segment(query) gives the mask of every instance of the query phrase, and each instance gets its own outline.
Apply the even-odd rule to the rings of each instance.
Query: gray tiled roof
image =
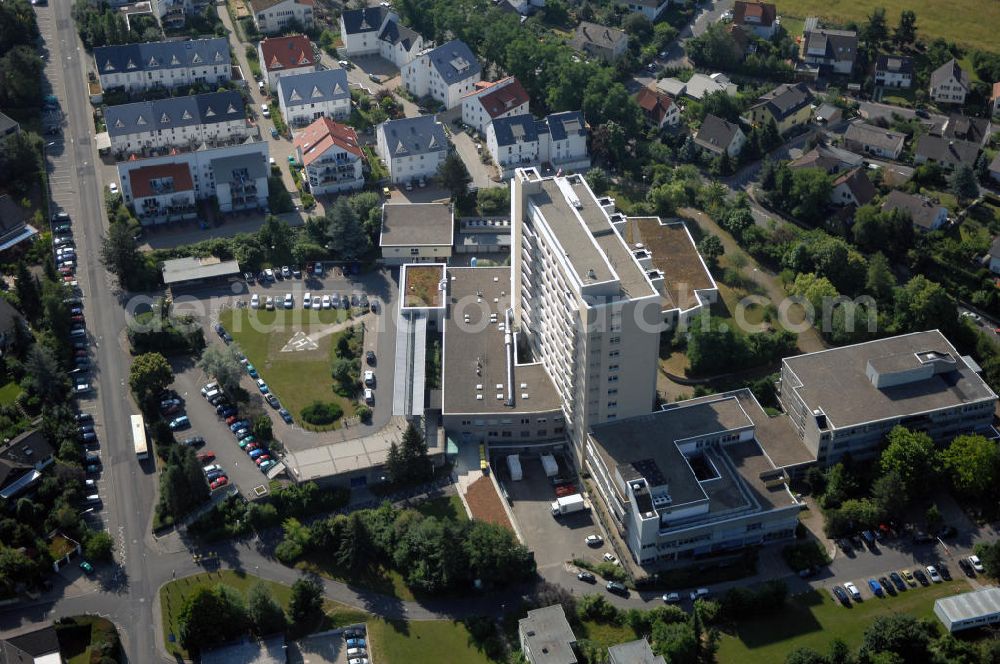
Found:
[[[385,141],[391,156],[409,156],[444,151],[448,150],[448,140],[442,124],[436,121],[436,116],[425,115],[416,117],[387,121],[378,126],[378,131],[384,133]]]
[[[452,40],[430,51],[427,56],[446,85],[450,85],[481,73],[481,66],[469,46],[460,40]]]
[[[795,84],[782,84],[766,94],[760,97],[755,107],[764,105],[777,120],[781,120],[795,113],[812,102],[813,96],[805,84],[800,82]]]
[[[965,165],[974,166],[980,146],[976,143],[929,134],[920,137],[915,149],[915,155],[933,161],[954,165]]]
[[[928,199],[922,196],[908,193],[898,190],[894,190],[889,193],[881,208],[886,211],[901,210],[907,213],[912,223],[927,230],[931,230],[940,210],[943,206],[933,203]]]
[[[696,143],[713,151],[718,152],[728,149],[739,129],[738,125],[729,122],[716,116],[709,114],[704,118],[695,138]]]
[[[99,47],[94,49],[95,63],[100,74],[123,73],[132,71],[163,70],[198,66],[231,65],[231,60],[228,42],[224,37],[185,41],[167,41]]]
[[[225,183],[234,179],[234,172],[246,170],[249,177],[253,179],[265,178],[268,170],[265,159],[261,159],[260,153],[254,153],[213,159],[211,163],[216,183]]]
[[[881,54],[877,57],[876,66],[876,71],[881,71],[898,74],[904,74],[912,76],[913,72],[913,62],[911,58],[904,56]]]
[[[905,138],[904,134],[865,123],[851,123],[845,133],[845,141],[863,144],[894,152],[902,148]]]
[[[545,121],[552,140],[564,140],[569,136],[573,134],[586,135],[587,129],[584,117],[581,111],[565,111],[567,112],[554,113],[547,116]]]
[[[391,20],[386,23],[385,27],[379,35],[379,39],[394,45],[401,43],[408,52],[420,38],[420,34],[408,27],[400,25],[397,21]]]
[[[279,94],[286,107],[293,107],[313,103],[317,103],[350,98],[350,93],[346,71],[338,68],[291,75],[279,78],[278,83]]]
[[[17,122],[5,114],[0,111],[0,136],[5,135],[12,127],[18,126]]]
[[[858,43],[858,39],[856,31],[837,30],[822,28],[806,33],[807,49],[812,50],[822,49],[824,53],[823,57],[845,62],[855,60]]]
[[[344,11],[342,15],[345,29],[348,35],[358,34],[377,31],[381,26],[387,12],[386,8],[380,7],[368,7],[361,9]]]
[[[112,137],[151,131],[222,122],[246,118],[245,105],[239,93],[232,91],[225,91],[182,97],[175,97],[147,102],[138,102],[105,108],[105,118],[108,132]]]
[[[536,121],[531,114],[519,115],[495,119],[492,123],[498,146],[514,145],[518,143],[525,143],[536,142],[539,137],[539,125],[545,123]]]
[[[932,87],[936,87],[946,82],[953,76],[958,81],[968,90],[971,83],[969,74],[960,67],[956,59],[954,58],[937,69],[931,74],[930,81]]]

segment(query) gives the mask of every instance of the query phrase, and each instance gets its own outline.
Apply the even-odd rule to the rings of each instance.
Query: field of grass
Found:
[[[67,664],[90,664],[92,651],[114,641],[117,629],[114,624],[105,618],[88,615],[82,615],[70,618],[74,624],[62,624],[57,627],[57,635],[61,653],[66,660]]]
[[[997,51],[996,29],[1000,24],[1000,3],[980,0],[954,0],[947,2],[936,0],[776,0],[777,9],[783,23],[794,37],[801,32],[791,32],[791,22],[785,16],[800,20],[812,15],[842,24],[852,21],[859,23],[864,22],[875,7],[884,7],[890,29],[896,26],[901,11],[909,8],[917,14],[918,37],[928,41],[938,37],[966,46],[991,51]]]
[[[406,584],[402,575],[397,571],[387,568],[379,567],[362,573],[346,572],[335,565],[328,556],[312,558],[307,558],[297,563],[295,567],[304,571],[311,572],[360,590],[372,591],[404,601],[415,601],[416,597]]]
[[[468,520],[468,516],[460,497],[456,495],[430,499],[419,504],[414,507],[415,510],[426,516],[432,516],[442,519],[454,520],[461,522]]]
[[[617,625],[588,621],[584,621],[577,635],[580,640],[587,640],[598,645],[601,651],[605,651],[610,646],[634,640],[636,636],[632,629],[626,625]]]
[[[230,587],[243,595],[261,579],[252,575],[231,570],[203,573],[175,580],[163,586],[160,592],[162,627],[168,652],[189,660],[189,654],[175,640],[171,643],[170,635],[178,636],[179,632],[177,617],[187,596],[200,587],[213,587],[220,583]],[[328,600],[324,605],[326,617],[319,630],[320,631],[365,621],[369,615],[365,612]],[[291,596],[291,587],[280,583],[262,580],[270,589],[275,600],[286,610]]]
[[[305,311],[298,309],[268,311],[264,310],[232,309],[220,313],[220,321],[230,333],[262,377],[287,409],[299,420],[302,408],[317,400],[338,403],[349,418],[355,411],[355,402],[336,394],[331,373],[331,363],[334,348],[343,331],[322,335],[323,331],[336,323],[346,321],[347,313],[342,310]],[[317,349],[282,352],[287,343],[300,331],[315,339]],[[330,428],[339,427],[339,421]]]
[[[22,391],[18,383],[16,382],[12,381],[0,386],[0,405],[9,405],[14,403]]]
[[[780,613],[755,620],[745,620],[740,622],[734,633],[722,635],[717,659],[722,664],[768,664],[784,661],[786,654],[799,647],[809,647],[825,653],[829,644],[835,638],[843,639],[852,649],[860,645],[864,630],[876,616],[891,613],[907,613],[919,618],[933,618],[933,604],[936,599],[968,590],[967,584],[962,581],[953,581],[926,587],[912,588],[896,597],[870,599],[846,608],[835,602],[827,591],[815,591],[791,598],[786,609]]]
[[[391,622],[373,620],[368,623],[369,643],[372,661],[382,664],[436,664],[440,662],[461,662],[465,664],[488,664],[492,661],[476,648],[465,626],[459,622],[441,621]]]

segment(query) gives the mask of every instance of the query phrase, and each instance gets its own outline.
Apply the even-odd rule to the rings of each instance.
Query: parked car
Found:
[[[184,429],[190,427],[190,421],[187,415],[182,415],[170,421],[169,428],[174,431]]]
[[[281,267],[281,273],[283,278],[287,279],[291,278],[292,275],[291,270],[289,266],[286,265]]]
[[[984,569],[980,559],[977,555],[970,555],[967,560],[970,564],[976,573],[984,573]]]
[[[259,448],[254,449],[249,452],[249,456],[251,459],[255,459],[267,453],[263,448],[257,447]]]
[[[274,408],[278,408],[280,405],[278,398],[272,393],[267,393],[264,398],[267,403]]]
[[[201,436],[194,436],[183,439],[179,444],[183,446],[196,447],[202,447],[205,443],[205,439]]]
[[[917,585],[914,575],[911,571],[907,570],[903,570],[899,572],[899,573],[909,586],[914,587]]]
[[[94,569],[92,565],[87,561],[81,561],[79,565],[80,569],[86,574],[89,575],[93,573]]]
[[[283,305],[285,309],[292,309],[294,306],[294,301],[293,297],[291,293],[286,293],[284,298]]]
[[[594,534],[590,534],[585,539],[585,543],[589,546],[598,546],[603,543],[603,539],[600,535]]]
[[[366,646],[366,642],[364,638],[351,638],[346,641],[347,648],[356,648],[354,647],[365,648]]]
[[[271,460],[270,455],[266,453],[254,459],[255,464],[259,467],[265,463]]]
[[[967,576],[971,577],[975,576],[975,570],[972,564],[968,558],[960,558],[959,561],[959,565],[962,570]]]
[[[846,590],[854,601],[861,601],[862,597],[856,585],[851,582],[846,582],[844,586]]]
[[[256,384],[259,390],[262,394],[266,394],[270,391],[266,383],[262,378],[256,378]]]
[[[268,459],[259,465],[259,469],[263,472],[265,472],[271,468],[272,466],[276,465],[277,462],[272,459]]]
[[[197,455],[198,460],[204,464],[210,463],[215,460],[216,456],[214,452],[208,451],[207,452],[201,453]]]
[[[376,361],[376,354],[370,350],[366,352],[365,358],[366,356],[366,361],[368,365],[375,365]]]
[[[889,577],[896,589],[901,592],[906,590],[906,583],[901,575],[897,572],[890,572]]]
[[[617,559],[612,553],[608,552],[607,552],[603,554],[603,559],[605,562],[616,563],[617,563]]]
[[[293,419],[289,411],[285,408],[281,408],[278,412],[282,419],[288,424],[293,424]]]
[[[257,371],[255,367],[252,363],[248,363],[244,366],[248,375],[255,379],[259,377]]]
[[[303,309],[307,309],[311,308],[312,304],[312,297],[311,292],[306,292],[303,296]]]
[[[594,574],[588,571],[581,571],[577,573],[577,579],[589,583],[596,583],[596,578]]]
[[[884,597],[885,593],[880,583],[874,578],[870,578],[868,581],[868,585],[873,594],[877,597]]]
[[[886,592],[891,595],[896,595],[897,591],[896,589],[887,577],[883,576],[878,579],[879,583],[884,590]]]
[[[214,470],[206,473],[206,478],[210,483],[224,476],[224,472],[221,470]]]
[[[927,576],[934,583],[941,583],[943,579],[935,566],[931,565],[926,567]]]
[[[242,419],[233,423],[229,426],[230,430],[234,433],[240,429],[245,428],[250,426],[250,421]]]
[[[671,592],[663,595],[661,600],[665,603],[672,604],[678,603],[681,601],[681,597],[679,593],[675,592]]]
[[[930,583],[925,573],[921,569],[916,569],[913,573],[914,578],[923,586],[927,586],[931,584]]]
[[[374,372],[370,370],[366,370],[363,374],[363,381],[365,386],[371,387],[375,387],[375,376]]]
[[[363,392],[363,396],[365,403],[370,405],[374,403],[374,393],[372,389],[366,388]]]
[[[252,309],[260,309],[260,294],[255,293],[251,296],[250,305]]]
[[[213,490],[220,488],[228,484],[228,479],[224,474],[215,480],[210,483],[210,488]]]
[[[205,466],[203,469],[203,471],[206,475],[214,471],[218,471],[222,469],[220,465],[214,464],[213,465]]]
[[[274,310],[274,298],[271,296],[267,296],[265,302],[265,309],[269,311]]]
[[[834,586],[832,590],[835,597],[839,602],[845,606],[850,606],[850,599],[846,591],[842,587],[838,586]]]
[[[606,585],[606,591],[623,596],[628,596],[629,593],[627,587],[623,584],[619,582],[615,581],[608,581]]]

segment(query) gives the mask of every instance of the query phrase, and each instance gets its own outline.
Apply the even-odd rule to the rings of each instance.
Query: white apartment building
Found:
[[[476,85],[481,79],[481,66],[469,47],[461,40],[453,40],[441,46],[424,52],[401,68],[402,81],[406,90],[418,97],[430,97],[444,104],[448,110],[460,104],[463,97],[475,90]]]
[[[971,80],[968,73],[961,68],[954,58],[931,73],[930,81],[930,99],[938,103],[955,104],[964,104],[965,98],[971,87]]]
[[[498,81],[478,84],[475,91],[465,96],[462,101],[462,121],[483,134],[488,124],[497,119],[529,113],[529,96],[516,77],[507,77]]]
[[[337,68],[282,76],[278,82],[277,96],[281,113],[286,123],[292,127],[304,126],[321,117],[344,119],[350,115],[350,104],[351,100],[346,70]]]
[[[393,21],[398,22],[398,15],[381,6],[342,11],[340,18],[340,33],[343,44],[339,51],[344,57],[351,57],[375,54],[380,52],[378,37],[387,21]]]
[[[293,142],[297,162],[303,165],[309,190],[314,195],[331,194],[362,189],[364,184],[363,169],[364,154],[360,146],[356,132],[353,128],[340,124],[326,117],[320,117],[302,131],[295,134]]]
[[[134,172],[137,184],[142,177],[144,182],[149,171],[140,170],[152,166],[175,164],[185,165],[189,171],[196,201],[216,197],[221,212],[229,212],[267,207],[268,143],[264,141],[248,141],[234,145],[190,151],[176,151],[169,155],[119,162],[117,168],[121,194],[126,205],[134,205],[136,200],[149,197],[141,186],[133,187],[132,178]],[[158,223],[155,219],[139,217],[140,222],[146,225]],[[175,188],[183,181],[175,178]],[[142,212],[141,208],[136,210],[137,215]]]
[[[182,97],[178,97],[106,107],[104,115],[112,150],[121,155],[171,147],[192,147],[205,143],[216,143],[244,139],[250,135],[245,106],[241,95],[233,90]]]
[[[301,29],[308,29],[314,26],[314,0],[249,0],[253,21],[259,32],[266,35],[276,34],[284,29],[294,22]]]
[[[166,163],[144,166],[129,172],[129,183],[133,206],[137,217],[144,226],[168,224],[173,221],[197,218],[197,212],[195,190],[191,169],[188,163]]]
[[[93,55],[101,86],[105,90],[123,88],[131,93],[160,86],[172,88],[200,83],[212,85],[231,80],[232,65],[228,42],[225,38],[213,38],[185,41],[167,41],[99,47],[94,48]]]
[[[399,23],[394,14],[390,14],[378,34],[377,42],[380,56],[400,69],[415,58],[426,48],[422,36],[414,30]]]
[[[616,4],[626,7],[630,12],[642,14],[652,22],[655,22],[662,12],[671,4],[671,0],[616,0]]]
[[[592,425],[651,412],[654,402],[660,331],[664,328],[660,293],[612,224],[613,201],[596,197],[581,175],[542,178],[536,169],[518,169],[511,183],[513,324],[519,329],[519,343],[526,343],[553,382],[564,412],[567,434],[581,460],[586,433]]]
[[[487,147],[505,178],[510,176],[514,169],[548,164],[566,171],[585,169],[591,166],[587,146],[587,126],[581,112],[564,112],[549,115],[543,120],[536,120],[529,114],[500,118],[487,125],[486,132]]]
[[[315,71],[317,64],[317,58],[307,37],[303,35],[292,35],[276,38],[266,38],[258,43],[258,56],[264,81],[271,91],[276,91],[279,78],[287,76]]]
[[[435,175],[448,153],[449,143],[442,124],[436,120],[435,116],[426,115],[387,121],[379,124],[376,131],[377,143],[376,150],[388,168],[391,182],[398,184],[431,178]]]

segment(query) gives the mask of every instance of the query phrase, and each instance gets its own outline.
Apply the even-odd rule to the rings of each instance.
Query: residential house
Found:
[[[267,141],[248,141],[231,145],[187,151],[172,150],[168,155],[123,161],[117,164],[121,193],[126,204],[133,205],[138,219],[144,225],[164,224],[174,218],[159,212],[159,208],[151,207],[148,211],[142,208],[143,201],[157,195],[157,187],[163,184],[185,193],[188,181],[181,170],[171,172],[172,183],[161,180],[156,170],[150,171],[147,167],[174,164],[188,168],[196,202],[215,197],[221,211],[226,213],[267,207],[268,145]],[[178,204],[183,205],[190,199],[187,193],[178,195]]]
[[[522,652],[530,664],[574,664],[578,662],[574,649],[577,640],[566,618],[562,605],[556,604],[545,608],[529,610],[527,616],[518,622],[518,632]]]
[[[997,155],[988,166],[988,171],[989,175],[995,182],[1000,183],[1000,152]]]
[[[486,145],[504,178],[511,176],[515,168],[523,168],[547,163],[564,171],[577,170],[591,166],[587,146],[588,128],[581,112],[565,112],[548,115],[544,120],[536,120],[529,114],[500,118],[488,125],[486,131]]]
[[[303,166],[306,182],[310,191],[314,196],[359,190],[364,186],[363,165],[365,157],[354,129],[336,122],[327,117],[319,117],[303,130],[294,134],[293,145],[297,162]]]
[[[616,4],[626,7],[628,11],[642,14],[652,22],[655,22],[660,15],[670,4],[672,0],[616,0]]]
[[[283,76],[279,79],[277,95],[281,113],[286,123],[292,127],[304,126],[321,117],[340,119],[347,118],[351,112],[351,98],[346,71],[338,68],[322,70]]]
[[[340,34],[343,45],[339,50],[341,54],[347,57],[375,54],[380,52],[378,37],[388,20],[398,21],[398,16],[382,6],[376,6],[352,10],[344,10],[340,17]]]
[[[260,33],[267,35],[276,34],[291,26],[301,30],[308,30],[314,26],[314,0],[249,0],[253,22]]]
[[[947,170],[952,170],[961,165],[967,165],[974,168],[980,147],[978,143],[956,139],[951,139],[932,134],[927,134],[919,137],[914,153],[914,163],[918,164],[931,163],[937,163]]]
[[[484,133],[488,124],[499,118],[529,113],[529,96],[519,81],[514,77],[507,77],[498,81],[478,83],[475,91],[466,95],[462,101],[462,121],[467,125],[474,128],[480,133]]]
[[[623,30],[585,21],[581,21],[577,27],[573,38],[570,42],[572,48],[589,56],[599,58],[608,62],[615,60],[626,52],[628,45],[629,37]]]
[[[232,74],[232,64],[228,42],[224,37],[183,41],[165,41],[97,47],[93,49],[93,55],[101,86],[105,90],[123,88],[129,92],[137,92],[156,87],[173,88],[201,83],[211,86],[231,80]]]
[[[724,151],[731,157],[737,157],[745,143],[746,137],[738,124],[732,123],[708,113],[703,120],[694,140],[697,145],[715,155],[721,155]]]
[[[0,111],[0,140],[6,137],[20,132],[19,123]]]
[[[655,655],[654,654],[648,641],[645,638],[608,647],[608,664],[666,664],[663,656]]]
[[[853,71],[858,49],[858,37],[855,31],[819,28],[817,19],[811,18],[806,20],[802,42],[801,60],[809,67],[816,69],[821,74],[835,74],[850,75]]]
[[[858,207],[867,204],[875,198],[877,191],[865,173],[865,169],[859,167],[842,174],[833,181],[830,199],[832,204],[842,206],[852,205]]]
[[[54,462],[55,450],[41,430],[33,429],[20,434],[4,443],[0,444],[0,498],[10,500],[38,482],[44,469]]]
[[[642,87],[635,97],[636,102],[642,110],[647,123],[658,129],[668,126],[676,126],[680,120],[680,107],[669,95],[648,87]]]
[[[813,115],[816,122],[830,125],[838,123],[843,119],[843,110],[839,107],[830,103],[824,103],[815,109]]]
[[[913,61],[910,57],[884,54],[880,54],[877,58],[875,69],[875,85],[887,88],[895,88],[908,89],[912,86],[914,69]]]
[[[411,118],[385,121],[378,126],[376,131],[378,155],[383,159],[388,169],[391,182],[398,184],[433,177],[449,151],[449,143],[442,124],[434,116],[425,115]]]
[[[475,84],[481,80],[481,66],[470,48],[461,40],[453,40],[439,47],[425,51],[401,68],[402,81],[406,90],[417,97],[430,97],[440,102],[448,109],[455,108],[464,96],[475,90]]]
[[[773,120],[777,127],[779,133],[785,133],[794,127],[806,124],[811,119],[813,96],[805,83],[781,84],[773,90],[759,98],[749,110],[749,122],[755,126],[762,126]]]
[[[438,203],[404,204],[400,205],[386,203],[382,209],[382,225],[379,243],[382,254],[382,262],[387,265],[427,262],[441,263],[446,262],[451,255],[454,235],[454,217],[451,205]]]
[[[534,13],[540,8],[545,7],[545,0],[495,0],[495,5],[502,11],[510,13],[515,13],[522,17],[525,17]]]
[[[781,21],[777,15],[776,6],[772,3],[747,0],[736,0],[732,10],[732,20],[733,24],[751,32],[757,37],[764,39],[772,39]]]
[[[914,226],[918,231],[927,232],[940,229],[948,222],[948,210],[943,206],[933,203],[925,197],[908,193],[898,190],[892,190],[881,207],[883,211],[903,210],[909,216]]]
[[[675,99],[679,99],[682,95],[693,99],[700,100],[709,94],[722,91],[731,96],[736,96],[738,89],[737,85],[733,83],[723,73],[715,73],[708,75],[696,73],[686,83],[675,78],[665,78],[657,81],[657,89],[669,95]]]
[[[29,624],[7,633],[0,635],[0,661],[4,664],[62,664],[66,661],[62,656],[58,637],[54,625],[50,623],[44,625],[34,624]]]
[[[162,163],[140,167],[129,172],[129,190],[131,194],[131,201],[137,217],[143,225],[159,225],[181,220],[196,218],[198,213],[196,205],[196,192],[190,164],[183,163]]]
[[[265,84],[272,92],[277,90],[277,84],[280,77],[316,71],[318,60],[308,37],[300,34],[287,36],[266,38],[259,42],[257,48],[260,65]]]
[[[1000,236],[998,236],[993,239],[988,256],[988,264],[989,270],[995,274],[1000,274]]]
[[[898,160],[902,153],[906,138],[905,134],[860,122],[856,122],[849,125],[844,135],[845,147],[850,150],[860,153],[872,155],[884,159]]]
[[[237,91],[222,91],[111,106],[104,109],[104,117],[113,152],[123,155],[173,147],[191,147],[203,144],[213,144],[246,139],[251,133],[247,120],[246,108],[242,96]]]
[[[389,13],[378,35],[377,41],[380,56],[391,63],[399,69],[412,60],[425,49],[424,41],[421,35],[414,30],[401,24],[395,14]]]
[[[993,84],[993,85],[989,102],[989,111],[990,115],[995,116],[1000,115],[1000,81]]]
[[[989,119],[971,117],[959,114],[951,114],[942,127],[941,134],[944,138],[960,140],[979,144],[981,148],[986,146],[993,132],[992,124]]]
[[[176,30],[184,27],[187,21],[188,16],[194,14],[196,6],[191,0],[151,0],[151,11],[157,18],[164,29],[172,29]],[[203,8],[204,3],[198,2],[198,8]]]
[[[38,234],[38,230],[28,224],[29,216],[28,211],[24,208],[8,194],[0,194],[0,253]]]
[[[788,167],[793,170],[807,168],[821,168],[828,174],[833,175],[845,171],[851,170],[864,165],[864,160],[861,156],[849,151],[821,144],[797,158],[789,162]]]
[[[969,358],[960,354],[939,330],[929,330],[783,358],[778,389],[779,398],[798,439],[803,441],[821,467],[828,467],[842,460],[846,454],[859,461],[875,458],[884,447],[886,435],[898,424],[925,433],[937,442],[946,442],[961,434],[972,433],[995,435],[991,427],[998,398],[980,376],[981,369]]]
[[[948,104],[964,104],[966,96],[971,88],[971,80],[969,74],[960,67],[957,60],[953,58],[934,71],[930,77],[930,98],[933,102]]]

